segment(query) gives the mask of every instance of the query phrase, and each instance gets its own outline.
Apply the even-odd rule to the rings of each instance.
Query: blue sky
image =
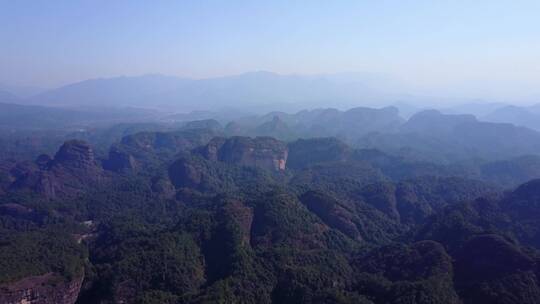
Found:
[[[234,1],[148,1],[0,0],[0,82],[6,83],[43,86],[56,86],[88,78],[159,73],[200,78],[260,70],[288,73],[311,74],[350,71],[374,72],[394,76],[426,92],[453,92],[457,94],[507,96],[540,94],[540,1],[500,1],[496,0],[454,1],[384,1]]]

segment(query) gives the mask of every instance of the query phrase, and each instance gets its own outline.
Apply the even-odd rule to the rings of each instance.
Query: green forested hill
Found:
[[[25,277],[47,273],[59,273],[67,280],[85,271],[85,279],[78,303],[299,303],[483,303],[534,303],[540,294],[538,280],[539,217],[538,206],[538,181],[531,181],[506,194],[491,177],[503,178],[490,166],[490,179],[466,179],[462,170],[438,164],[420,163],[371,150],[354,150],[334,139],[302,140],[287,146],[267,139],[223,138],[213,142],[207,130],[192,130],[165,134],[144,133],[126,138],[114,149],[128,160],[132,157],[135,165],[113,170],[96,160],[90,148],[82,142],[67,142],[54,157],[36,164],[4,163],[1,183],[3,191],[0,201],[0,254],[1,282],[8,283]],[[284,170],[279,165],[286,153],[290,157]],[[466,168],[469,172],[479,167],[474,164]]]

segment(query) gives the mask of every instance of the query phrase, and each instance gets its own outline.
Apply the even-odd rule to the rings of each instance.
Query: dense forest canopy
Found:
[[[511,125],[481,122],[470,116],[441,114],[435,111],[421,112],[405,121],[394,108],[357,108],[346,111],[325,109],[288,114],[280,113],[223,121],[212,119],[172,122],[153,122],[100,125],[75,134],[43,126],[39,141],[28,141],[24,127],[6,138],[0,150],[0,256],[0,300],[10,302],[21,288],[31,288],[40,281],[41,293],[53,298],[59,293],[72,294],[64,303],[339,303],[535,303],[539,298],[540,188],[540,133]]]
[[[0,304],[533,304],[540,302],[540,1],[424,1],[195,1],[0,1]]]

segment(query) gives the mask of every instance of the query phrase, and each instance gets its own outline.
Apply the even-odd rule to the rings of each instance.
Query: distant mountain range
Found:
[[[540,155],[540,133],[535,130],[534,107],[527,108],[528,121],[518,117],[514,123],[506,123],[486,121],[469,114],[444,114],[436,110],[423,110],[413,115],[408,119],[403,118],[396,107],[373,108],[365,107],[355,107],[344,111],[334,108],[321,108],[290,113],[279,111],[275,111],[260,115],[219,111],[201,111],[188,114],[171,114],[167,112],[130,107],[116,108],[82,106],[76,107],[59,107],[0,103],[0,130],[4,132],[42,130],[64,130],[73,132],[81,129],[106,128],[118,123],[151,123],[166,129],[188,126],[192,128],[208,128],[222,130],[226,135],[245,136],[269,136],[288,141],[300,138],[323,137],[336,137],[355,147],[377,149],[393,154],[422,161],[451,162],[474,158],[495,160],[524,155]],[[531,128],[523,127],[524,123],[530,123]],[[512,117],[500,120],[511,120]]]
[[[498,123],[479,121],[472,115],[467,114],[459,115],[453,115],[443,114],[435,110],[427,110],[418,113],[411,117],[407,122],[400,126],[397,132],[391,133],[376,132],[362,138],[358,141],[358,146],[366,148],[375,148],[412,157],[434,160],[462,160],[466,158],[499,159],[527,154],[537,154],[540,149],[540,133],[531,129],[506,123]]]
[[[444,114],[471,114],[475,116],[481,121],[503,123],[510,123],[519,126],[527,127],[536,130],[540,130],[540,104],[526,105],[519,106],[502,103],[478,102],[473,102],[440,109]]]
[[[144,121],[157,117],[155,111],[131,108],[64,108],[29,105],[23,105],[12,103],[4,103],[0,102],[0,129],[37,129],[85,127],[89,125],[99,124],[102,125],[122,122],[139,121]]]
[[[501,107],[486,115],[481,117],[482,120],[496,122],[503,122],[510,123],[521,126],[525,126],[533,129],[540,130],[540,104],[535,104],[537,105],[520,107],[518,106],[507,106]]]
[[[6,91],[0,90],[0,101],[3,102],[15,102],[19,99],[16,96],[11,93]]]
[[[277,110],[290,113],[297,112],[304,109],[325,108],[329,106],[338,109],[346,109],[360,106],[367,107],[378,107],[392,105],[398,108],[401,116],[407,118],[424,109],[435,108],[446,114],[472,114],[481,121],[507,123],[540,130],[540,104],[529,106],[516,106],[497,102],[475,101],[447,106],[448,100],[403,94],[406,90],[399,82],[391,78],[373,74],[359,73],[345,73],[309,76],[301,75],[283,75],[269,72],[259,71],[230,76],[202,79],[194,79],[160,75],[152,75],[91,79],[48,90],[44,90],[37,88],[0,85],[0,103],[15,103],[29,105],[50,106],[74,108],[109,108],[114,107],[121,108],[132,107],[158,109],[173,112],[187,113],[197,111],[227,112],[227,117],[234,118],[251,113],[262,114]]]
[[[440,109],[442,113],[449,114],[471,114],[477,117],[482,117],[488,115],[494,111],[495,111],[508,105],[507,104],[496,102],[477,101],[455,105],[447,108]]]
[[[237,135],[259,136],[261,135],[274,137],[284,139],[318,137],[334,136],[348,142],[353,142],[362,136],[372,132],[392,132],[398,129],[398,127],[406,121],[398,115],[398,109],[394,107],[386,107],[381,109],[362,107],[357,107],[343,111],[333,108],[329,108],[309,110],[305,110],[292,114],[281,112],[273,112],[260,116],[250,116],[241,118],[230,123],[226,127],[227,132]]]
[[[71,84],[54,89],[45,91],[27,98],[22,98],[21,102],[28,104],[64,106],[130,106],[174,109],[184,111],[216,109],[232,107],[265,111],[286,107],[295,111],[308,106],[322,106],[330,104],[334,106],[349,107],[356,105],[374,105],[383,100],[396,100],[390,96],[396,93],[399,86],[396,81],[370,74],[349,73],[313,76],[293,75],[285,75],[260,71],[231,76],[203,79],[192,79],[160,75],[148,75],[132,77],[123,77],[92,79]]]
[[[1,83],[0,84],[0,91],[6,92],[15,97],[19,99],[28,98],[32,96],[36,95],[45,91],[46,89],[30,86],[8,85]],[[3,100],[3,97],[0,93],[0,101],[1,101],[5,102],[7,100]]]

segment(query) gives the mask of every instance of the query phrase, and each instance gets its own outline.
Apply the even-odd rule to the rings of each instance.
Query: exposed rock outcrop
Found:
[[[232,137],[228,139],[218,137],[213,139],[204,147],[199,152],[206,158],[212,161],[218,161],[247,166],[252,166],[275,171],[285,170],[288,154],[288,149],[285,143],[270,137],[259,137],[255,138],[243,137]]]
[[[88,143],[80,140],[71,140],[65,142],[60,148],[54,157],[50,165],[52,167],[58,166],[62,166],[71,170],[94,170],[97,166],[94,156],[93,150]]]
[[[12,184],[12,188],[17,189],[31,189],[44,195],[49,198],[54,198],[58,196],[67,196],[75,194],[87,187],[99,183],[104,177],[103,171],[100,165],[96,162],[92,148],[86,142],[78,140],[71,140],[64,143],[56,154],[53,159],[46,162],[46,157],[39,157],[35,164],[31,167],[27,167],[18,174],[16,181]]]

